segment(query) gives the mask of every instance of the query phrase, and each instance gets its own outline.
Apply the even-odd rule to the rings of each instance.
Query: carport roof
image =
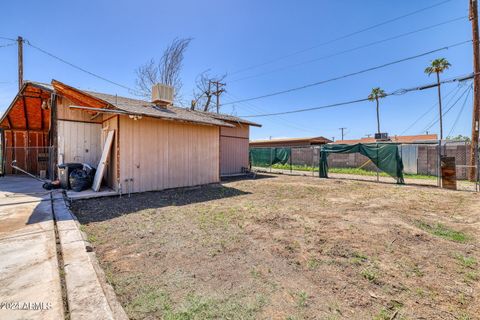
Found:
[[[18,130],[39,130],[43,131],[48,129],[49,125],[50,111],[42,108],[42,103],[50,98],[50,94],[54,91],[51,85],[25,80],[22,87],[0,119],[0,127],[5,129]]]

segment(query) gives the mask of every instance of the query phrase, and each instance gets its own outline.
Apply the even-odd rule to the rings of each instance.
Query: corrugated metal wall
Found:
[[[220,161],[221,175],[226,175],[242,173],[242,168],[248,168],[249,164],[248,154],[249,156],[249,126],[231,122],[231,124],[237,125],[235,128],[221,127],[220,132]]]
[[[417,174],[418,172],[418,145],[408,145],[404,144],[406,145],[399,145],[399,151],[402,158],[405,173],[413,174]]]

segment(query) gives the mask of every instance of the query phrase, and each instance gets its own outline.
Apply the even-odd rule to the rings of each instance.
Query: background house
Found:
[[[255,140],[250,142],[250,147],[304,147],[309,146],[320,145],[332,142],[332,141],[321,136],[317,137],[313,137],[293,138],[284,138],[265,140]]]
[[[113,130],[114,136],[104,180],[108,186],[117,191],[136,192],[205,184],[219,181],[221,172],[241,173],[244,167],[248,167],[248,148],[237,148],[248,141],[250,125],[259,125],[236,117],[202,112],[162,104],[77,89],[53,79],[51,85],[27,81],[0,120],[4,142],[3,163],[7,174],[15,173],[10,166],[12,160],[16,159],[19,166],[39,175],[40,169],[52,174],[57,163],[80,162],[97,166],[108,133]],[[231,135],[230,139],[222,140],[222,131],[224,136]]]
[[[422,134],[418,135],[401,135],[397,136],[397,135],[390,137],[390,142],[399,143],[409,143],[432,142],[437,142],[438,138],[437,134]],[[369,143],[375,143],[376,141],[374,137],[365,137],[360,139],[342,140],[338,140],[332,143],[337,144],[346,144]]]

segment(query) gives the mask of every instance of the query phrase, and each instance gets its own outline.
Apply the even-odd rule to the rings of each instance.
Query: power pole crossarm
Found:
[[[475,168],[477,164],[478,151],[479,135],[480,107],[480,76],[479,74],[480,70],[479,49],[480,51],[479,44],[478,9],[477,0],[470,0],[469,13],[469,18],[472,24],[473,53],[474,81],[473,109],[472,120],[472,130],[470,159],[469,163],[470,167],[469,174],[469,179],[473,182],[477,176]]]
[[[227,86],[226,85],[226,83],[222,83],[218,81],[211,81],[211,83],[215,85],[215,92],[213,93],[216,97],[216,112],[219,113],[220,105],[220,95],[226,90],[221,87]]]
[[[23,43],[24,41],[22,37],[20,36],[19,35],[17,39],[18,51],[18,81],[19,91],[21,90],[23,83]]]

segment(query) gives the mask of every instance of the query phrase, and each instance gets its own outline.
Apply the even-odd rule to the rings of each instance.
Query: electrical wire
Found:
[[[53,58],[74,68],[90,75],[99,79],[127,90],[132,93],[135,93],[140,94],[140,92],[127,86],[114,81],[108,79],[95,73],[89,71],[70,62],[66,61],[66,60],[55,55],[37,46],[33,45],[30,41],[26,40],[25,39],[25,43],[31,47]]]
[[[307,129],[301,125],[286,119],[280,116],[278,116],[274,118],[267,118],[271,123],[276,122],[276,120],[279,120],[284,125],[290,127],[294,129],[303,131],[305,132],[314,133],[318,134],[318,131],[315,131]],[[268,112],[266,111],[260,107],[253,104],[252,103],[245,102],[240,104],[250,110],[253,110],[253,112]],[[224,93],[229,96],[230,96],[235,99],[239,99],[238,97],[230,93],[225,91]]]
[[[472,92],[473,88],[474,87],[470,86],[470,90],[468,91],[467,96],[466,96],[461,108],[456,118],[452,127],[447,136],[447,137],[451,136],[462,114],[467,102],[468,98],[469,97],[471,92]]]
[[[284,90],[258,96],[241,100],[231,102],[224,105],[249,101],[256,100],[279,95],[296,91],[316,86],[350,77],[372,71],[376,70],[407,61],[432,54],[441,51],[445,50],[472,42],[472,40],[467,40],[450,45],[440,48],[421,53],[416,55],[401,59],[390,62],[365,69],[340,76],[312,83],[305,85]]]
[[[10,47],[11,46],[16,45],[16,43],[10,43],[8,44],[0,45],[0,48]]]
[[[0,36],[0,39],[13,41],[17,41],[17,39],[10,38],[8,37]]]
[[[420,116],[404,130],[402,131],[400,135],[403,135],[414,126],[429,113],[438,105],[438,101],[430,107],[427,111]],[[455,94],[451,97],[453,98],[457,95],[461,88],[461,87],[462,86],[458,85],[450,91],[445,95],[442,98],[442,100],[444,100],[451,94],[455,91]],[[447,103],[447,106],[450,102],[450,99]]]
[[[369,101],[369,99],[367,98],[362,98],[364,99],[360,99],[342,102],[327,105],[316,107],[307,108],[288,111],[275,113],[249,115],[239,116],[245,118],[257,117],[276,116],[280,115],[297,113],[311,111],[330,108],[341,106],[358,103],[361,102]]]
[[[238,73],[250,70],[282,60],[323,46],[331,44],[338,41],[346,39],[359,34],[379,27],[385,25],[389,24],[419,13],[429,10],[447,3],[453,0],[446,0],[437,3],[430,6],[424,7],[406,14],[402,15],[396,17],[364,28],[344,35],[318,44],[280,57],[261,63],[240,69],[230,73],[230,75],[238,74]]]
[[[449,106],[446,110],[442,112],[442,117],[444,117],[458,102],[465,94],[469,89],[470,88],[468,88],[463,91],[463,92],[455,101],[454,103]],[[439,116],[435,116],[434,119],[420,132],[424,132],[427,131],[432,128],[435,124],[439,122]],[[447,103],[446,105],[450,105],[448,104],[454,99],[450,99]]]
[[[310,111],[323,109],[330,108],[352,104],[355,104],[361,102],[370,101],[370,98],[364,98],[342,102],[316,107],[306,108],[287,111],[274,113],[247,115],[240,116],[240,117],[247,118],[258,117],[275,116],[279,115],[297,113]],[[439,85],[436,83],[432,83],[426,85],[413,87],[405,89],[399,89],[394,91],[390,93],[386,93],[384,97],[402,95],[411,92],[415,91],[419,91],[433,88]],[[440,81],[440,84],[465,81],[474,78],[475,74],[465,75],[459,76],[452,78],[446,80]]]
[[[344,54],[352,52],[386,42],[394,40],[424,31],[448,24],[454,22],[468,18],[468,16],[462,16],[432,25],[408,32],[380,40],[375,41],[359,46],[337,52],[309,60],[279,68],[265,72],[256,74],[255,75],[247,76],[229,81],[230,83],[237,82],[262,76],[293,68],[304,65],[334,57]]]
[[[445,116],[458,102],[470,89],[470,87],[468,87],[458,98],[445,112],[442,112],[442,118],[445,117]],[[440,118],[436,116],[436,120],[429,125],[423,130],[421,131],[423,132],[427,131],[432,128],[435,124],[439,122]]]

